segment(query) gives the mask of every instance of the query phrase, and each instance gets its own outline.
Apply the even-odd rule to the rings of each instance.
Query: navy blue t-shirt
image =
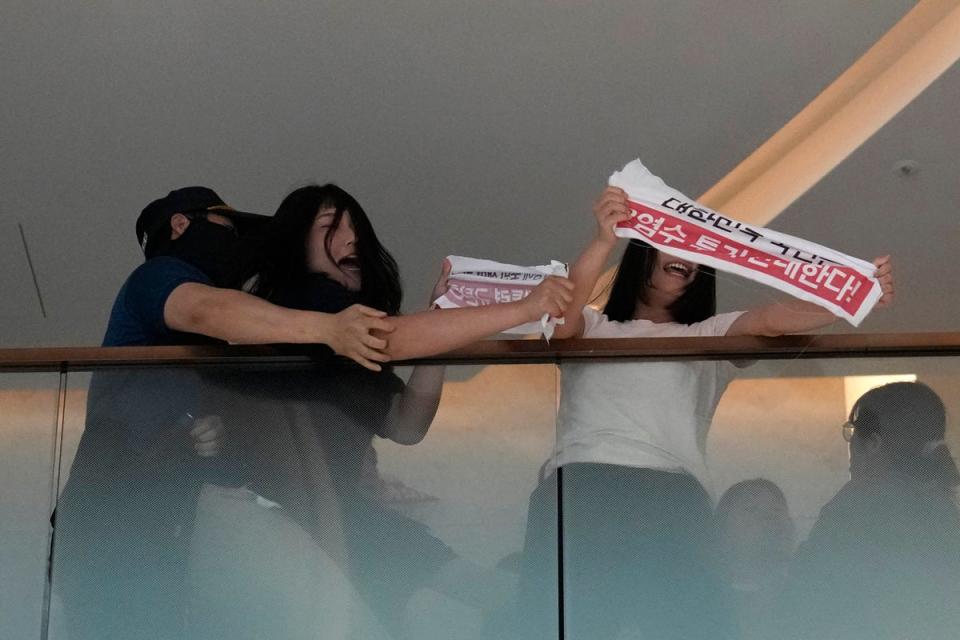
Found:
[[[131,274],[119,292],[113,306],[102,346],[155,346],[217,342],[204,336],[174,331],[167,327],[163,318],[164,307],[169,296],[176,288],[185,283],[196,283],[213,286],[210,278],[199,269],[181,259],[169,256],[160,256],[148,260]]]
[[[160,368],[146,367],[132,367],[128,369],[95,372],[90,384],[87,411],[87,430],[107,429],[112,431],[122,424],[125,445],[139,452],[160,446],[171,433],[189,428],[193,417],[205,413],[201,400],[201,378],[195,369],[187,367]],[[131,274],[117,295],[103,340],[103,346],[156,346],[218,343],[214,338],[172,330],[164,322],[164,307],[170,294],[180,285],[188,283],[211,284],[210,279],[198,268],[177,257],[161,256],[147,260]]]
[[[55,558],[57,576],[74,576],[66,590],[102,589],[106,578],[112,587],[91,601],[87,595],[77,602],[105,604],[117,585],[132,585],[134,576],[172,605],[161,610],[171,612],[184,575],[189,537],[178,533],[193,522],[197,489],[208,477],[221,475],[218,458],[207,459],[196,456],[190,432],[196,417],[214,412],[205,397],[204,382],[197,368],[186,366],[162,367],[143,365],[94,371],[88,389],[86,422],[66,487],[56,507],[58,554]],[[132,272],[116,297],[102,344],[107,347],[180,345],[212,342],[208,337],[171,330],[163,320],[164,307],[173,290],[185,283],[212,284],[200,269],[179,258],[165,256],[150,259]],[[82,609],[81,617],[109,616],[109,609]],[[155,598],[139,605],[156,609]]]

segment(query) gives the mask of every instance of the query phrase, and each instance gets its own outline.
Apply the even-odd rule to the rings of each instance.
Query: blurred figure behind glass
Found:
[[[809,537],[798,552],[780,612],[784,626],[778,637],[883,638],[956,638],[960,630],[960,513],[957,508],[955,490],[960,482],[960,475],[944,440],[946,417],[942,399],[922,383],[893,383],[867,392],[856,402],[842,433],[849,443],[851,479],[823,509]]]
[[[786,499],[781,489],[770,480],[756,478],[736,483],[724,492],[717,505],[716,516],[720,534],[720,556],[724,579],[739,630],[738,637],[746,640],[765,636],[771,617],[771,610],[784,585],[795,542],[795,524],[790,516]]]

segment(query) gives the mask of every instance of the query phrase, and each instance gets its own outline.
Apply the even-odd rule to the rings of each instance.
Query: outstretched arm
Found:
[[[569,306],[571,313],[566,316],[564,325],[558,325],[553,336],[559,339],[583,336],[583,318],[581,310],[586,305],[595,286],[617,241],[614,231],[616,224],[630,218],[630,210],[627,204],[627,195],[622,189],[615,187],[607,187],[593,206],[593,212],[597,222],[597,231],[595,236],[583,251],[571,269],[570,278],[574,285],[572,300]]]
[[[745,312],[728,329],[726,336],[740,336],[747,335],[772,337],[787,334],[807,331],[824,327],[833,323],[838,318],[827,310],[815,304],[798,300],[790,300],[762,306]],[[889,255],[873,260],[877,269],[874,275],[879,280],[883,294],[876,307],[890,306],[894,297],[894,282]]]
[[[392,359],[397,360],[432,356],[470,344],[515,326],[538,320],[545,314],[555,317],[561,317],[571,301],[573,285],[568,279],[550,275],[524,299],[514,302],[467,308],[429,310],[405,316],[390,318],[395,330],[389,337],[386,353]]]
[[[378,363],[390,359],[382,352],[386,345],[385,335],[374,336],[372,332],[377,331],[387,335],[393,329],[383,312],[356,304],[338,314],[333,314],[287,309],[240,291],[218,288],[199,283],[186,283],[176,287],[166,300],[163,313],[165,323],[170,329],[203,335],[239,344],[294,343],[325,343],[337,353],[350,358],[369,369],[380,370]]]

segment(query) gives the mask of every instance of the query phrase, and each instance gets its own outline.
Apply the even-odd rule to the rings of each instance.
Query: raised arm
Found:
[[[821,328],[831,324],[838,318],[827,310],[815,304],[794,299],[770,304],[752,309],[741,315],[728,329],[726,336],[738,336],[747,335],[772,337],[792,333],[802,332]],[[883,294],[876,307],[888,306],[894,301],[894,281],[890,256],[884,256],[873,260],[876,267],[875,277],[879,280]]]
[[[595,235],[577,259],[570,272],[570,279],[574,284],[573,295],[569,307],[572,312],[565,316],[565,324],[557,327],[553,337],[560,339],[583,336],[583,318],[581,310],[586,305],[595,286],[617,241],[614,231],[616,224],[630,218],[630,210],[627,204],[627,195],[622,189],[615,187],[607,187],[593,206],[593,213],[597,223],[597,230]]]
[[[173,330],[204,335],[238,344],[295,343],[320,343],[329,345],[336,353],[351,358],[368,369],[380,370],[378,363],[390,359],[382,352],[386,346],[386,336],[393,328],[383,312],[356,304],[338,314],[333,314],[287,309],[240,291],[218,288],[198,283],[185,283],[177,287],[168,297],[164,306],[164,323]],[[379,336],[373,335],[373,331],[380,332]]]

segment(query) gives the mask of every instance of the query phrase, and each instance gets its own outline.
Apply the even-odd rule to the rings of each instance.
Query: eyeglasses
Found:
[[[853,422],[847,421],[841,425],[842,435],[843,439],[848,443],[851,442],[854,435],[856,429],[856,425]]]

